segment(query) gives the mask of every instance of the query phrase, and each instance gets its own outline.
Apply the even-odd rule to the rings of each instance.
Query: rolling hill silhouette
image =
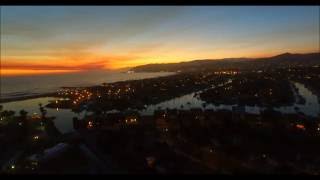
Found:
[[[184,72],[188,71],[205,70],[237,69],[241,70],[245,69],[270,68],[278,67],[309,66],[320,65],[320,53],[296,54],[286,53],[270,57],[262,58],[235,58],[215,59],[211,59],[197,60],[185,62],[175,63],[151,64],[144,65],[138,66],[131,68],[132,71],[139,72],[153,72],[166,71],[175,72],[179,71]]]

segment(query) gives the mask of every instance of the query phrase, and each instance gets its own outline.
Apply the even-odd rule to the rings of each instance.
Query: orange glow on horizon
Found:
[[[3,76],[16,76],[33,75],[50,74],[61,74],[66,73],[77,72],[80,70],[42,70],[24,69],[1,69],[0,73],[2,77]]]
[[[56,58],[53,62],[47,59],[42,62],[37,60],[28,59],[20,58],[18,59],[8,58],[1,60],[1,76],[18,76],[29,75],[52,74],[57,74],[75,72],[93,70],[116,70],[124,68],[128,68],[137,66],[141,65],[159,63],[173,63],[186,62],[194,60],[209,59],[238,58],[242,57],[253,58],[271,57],[285,52],[254,53],[251,53],[250,56],[245,56],[248,52],[236,52],[233,54],[227,51],[221,51],[218,53],[213,54],[199,53],[192,53],[184,54],[178,51],[176,52],[171,52],[164,56],[158,56],[150,54],[144,56],[140,55],[139,56],[131,55],[118,55],[102,56],[101,54],[93,56],[82,56],[75,58],[65,57],[60,59]],[[310,53],[310,51],[300,51],[301,52],[288,52],[291,53]],[[312,52],[319,52],[317,51],[311,51]]]
[[[218,60],[232,58],[268,58],[285,53],[300,54],[312,52],[320,52],[319,37],[319,7],[311,6],[296,7],[291,6],[275,7],[271,6],[261,7],[252,6],[236,7],[148,7],[141,6],[131,7],[97,7],[93,6],[87,7],[70,6],[44,7],[10,7],[1,7],[1,21],[0,76],[15,76],[64,73],[80,71],[101,71],[110,70],[123,71],[140,65],[176,63],[187,62],[197,60]]]

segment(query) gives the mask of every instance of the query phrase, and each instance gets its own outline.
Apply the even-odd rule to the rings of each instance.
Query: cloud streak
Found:
[[[1,16],[1,69],[11,69],[11,74],[19,70],[49,71],[59,70],[63,71],[105,69],[113,69],[150,63],[173,62],[189,60],[245,56],[249,57],[269,53],[278,53],[282,50],[295,52],[318,51],[319,27],[319,7],[265,7],[261,6],[257,7],[174,7],[124,7],[97,7],[93,6],[87,7],[60,6],[52,7],[31,6],[23,7],[2,7]]]

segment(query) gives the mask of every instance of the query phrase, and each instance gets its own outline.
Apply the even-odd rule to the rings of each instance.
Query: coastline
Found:
[[[19,97],[7,98],[2,98],[0,99],[0,103],[6,103],[10,102],[19,101],[31,99],[37,98],[48,97],[58,97],[58,94],[56,92],[53,92],[49,93],[43,93],[34,95],[26,96]]]
[[[65,88],[85,88],[90,87],[99,86],[104,83],[109,84],[117,83],[121,82],[139,80],[143,80],[152,78],[156,78],[174,75],[175,73],[170,72],[172,73],[167,74],[163,74],[157,75],[153,77],[149,77],[148,74],[145,78],[142,74],[142,78],[137,77],[133,77],[132,79],[131,75],[127,76],[130,78],[117,78],[119,79],[115,81],[112,78],[102,83],[94,83],[91,85],[83,85],[81,86],[77,85],[73,85],[67,86],[63,85],[54,88],[57,89],[57,90]],[[59,97],[57,92],[53,90],[52,92],[50,89],[48,93],[48,91],[43,93],[31,94],[25,94],[17,96],[7,96],[1,97],[0,95],[0,103],[5,103],[17,101],[27,100],[36,98],[49,97]],[[122,71],[121,74],[132,74],[134,73],[129,73]],[[156,73],[160,73],[162,72],[158,72]],[[138,74],[140,73],[136,73],[134,74]],[[1,95],[1,91],[0,93]]]

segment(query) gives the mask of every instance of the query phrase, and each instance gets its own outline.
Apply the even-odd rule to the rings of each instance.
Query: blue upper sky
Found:
[[[18,64],[22,61],[37,64],[41,64],[42,59],[56,61],[68,58],[75,58],[82,63],[91,63],[103,59],[111,67],[128,66],[153,62],[171,62],[205,58],[244,57],[266,56],[286,52],[310,52],[319,50],[319,6],[189,6],[57,6],[23,6],[19,7],[1,6],[1,31],[2,55],[7,64]]]

